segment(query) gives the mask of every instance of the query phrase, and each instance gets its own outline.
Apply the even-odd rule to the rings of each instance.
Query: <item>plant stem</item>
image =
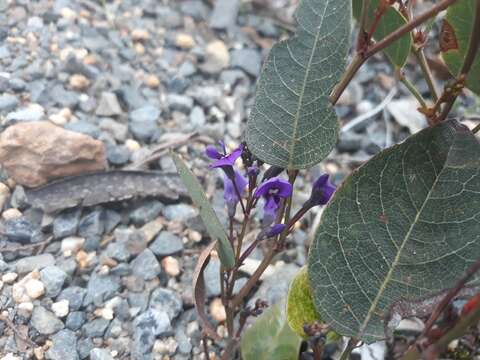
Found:
[[[458,322],[454,327],[445,334],[435,343],[430,346],[426,351],[427,354],[430,353],[436,354],[446,348],[450,342],[464,335],[467,330],[473,325],[480,321],[480,308],[477,308],[476,310],[469,314]]]
[[[361,13],[360,18],[360,25],[358,34],[357,39],[357,51],[361,50],[363,46],[367,46],[368,44],[367,42],[366,23],[368,12],[369,0],[363,0],[362,3]]]
[[[347,346],[343,352],[341,356],[340,360],[348,360],[349,357],[351,353],[355,348],[358,341],[356,338],[353,337],[349,339]]]
[[[398,28],[381,40],[370,47],[361,55],[357,53],[352,61],[347,68],[340,81],[333,90],[329,98],[330,102],[334,105],[338,100],[340,96],[363,63],[369,58],[378,52],[382,50],[422,23],[435,16],[458,0],[443,0],[441,1],[407,23]]]
[[[427,334],[430,330],[438,318],[448,305],[458,293],[480,268],[480,258],[468,268],[464,275],[457,283],[445,296],[435,308],[427,322],[425,323],[425,327],[422,333],[419,338]]]
[[[243,300],[257,282],[274,257],[278,252],[278,248],[274,245],[269,251],[253,274],[239,292],[232,300],[230,304],[233,309],[239,306]]]
[[[480,131],[480,124],[476,125],[472,130],[472,133],[475,134],[479,131]]]
[[[476,0],[475,15],[474,22],[471,33],[467,52],[461,69],[457,80],[464,83],[471,68],[474,62],[478,49],[480,45],[480,0]],[[445,120],[452,108],[454,103],[460,92],[461,91],[457,91],[452,94],[447,101],[438,119],[439,122]]]
[[[423,97],[413,84],[407,79],[400,69],[398,69],[397,74],[397,76],[400,82],[402,82],[405,86],[417,100],[420,104],[422,108],[427,108],[427,105]]]
[[[424,49],[421,48],[417,49],[413,49],[412,51],[418,62],[420,66],[424,76],[426,82],[429,88],[432,98],[435,102],[437,101],[439,96],[436,87],[435,82],[423,50]]]

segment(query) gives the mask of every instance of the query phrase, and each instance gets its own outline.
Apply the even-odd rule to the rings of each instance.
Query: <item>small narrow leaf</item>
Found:
[[[440,47],[442,52],[442,56],[446,64],[450,71],[454,76],[458,76],[464,61],[469,45],[470,38],[474,24],[475,10],[475,6],[476,0],[459,0],[447,9],[447,14],[445,18],[440,36]],[[467,78],[466,86],[480,96],[480,51],[478,51],[472,67]]]
[[[320,316],[317,311],[314,304],[308,278],[307,268],[303,267],[295,277],[290,286],[287,299],[287,319],[289,325],[295,333],[304,338],[308,338],[304,331],[304,325],[311,325],[317,322],[322,323]],[[327,334],[327,343],[338,341],[342,337],[333,331],[329,331]]]
[[[255,322],[251,327],[246,330],[241,340],[242,360],[297,360],[302,339],[294,332],[287,323],[285,313],[284,304],[276,304],[264,312]]]
[[[381,152],[347,178],[325,210],[315,240],[310,249],[308,266],[310,282],[316,307],[322,318],[340,334],[371,342],[385,337],[383,324],[389,313],[389,308],[400,299],[415,300],[453,286],[472,262],[480,257],[480,145],[469,129],[453,120],[420,131],[404,142]]]
[[[265,63],[257,88],[255,103],[247,125],[246,138],[250,150],[258,157],[269,164],[284,168],[297,169],[306,168],[319,162],[330,153],[338,138],[338,123],[336,115],[328,100],[331,90],[339,79],[345,67],[345,60],[349,45],[351,21],[351,0],[301,0],[295,15],[298,25],[298,29],[294,37],[274,45]]]
[[[403,15],[393,6],[389,6],[389,7],[382,16],[373,35],[374,39],[378,41],[381,40],[401,26],[407,23],[407,21]],[[394,42],[384,50],[385,53],[394,66],[400,68],[404,66],[410,53],[412,43],[412,39],[409,32],[398,40]],[[368,31],[372,25],[375,19],[375,11],[378,7],[381,0],[369,0],[367,16],[366,30]],[[363,0],[352,0],[353,11],[355,18],[359,19]]]
[[[210,203],[204,193],[200,183],[181,158],[172,151],[170,154],[175,164],[180,177],[184,184],[193,202],[199,210],[200,215],[210,236],[214,240],[218,240],[217,247],[220,260],[223,266],[228,269],[232,268],[235,263],[235,259],[233,249],[224,229]]]
[[[216,240],[215,240],[201,252],[196,266],[193,275],[194,303],[198,318],[199,318],[199,322],[205,334],[215,340],[220,340],[220,336],[216,332],[212,325],[210,323],[207,317],[205,310],[205,303],[206,299],[205,290],[205,282],[203,277],[205,269],[209,262],[211,255],[211,253],[216,244]]]

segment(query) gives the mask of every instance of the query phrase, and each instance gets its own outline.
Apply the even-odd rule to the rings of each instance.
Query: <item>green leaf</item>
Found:
[[[266,61],[258,83],[255,103],[247,125],[246,138],[250,150],[258,157],[269,164],[291,169],[306,168],[319,162],[330,153],[337,140],[338,134],[338,123],[336,114],[328,100],[328,96],[344,70],[346,56],[349,46],[351,22],[351,0],[301,0],[295,14],[299,29],[294,36],[273,46]]]
[[[287,323],[285,313],[284,303],[274,305],[268,309],[259,317],[251,327],[246,330],[241,340],[242,360],[297,360],[302,339],[291,329]]]
[[[184,161],[179,156],[170,151],[170,155],[173,159],[180,177],[186,188],[193,202],[199,210],[200,215],[210,236],[214,240],[218,240],[218,244],[217,249],[221,263],[225,268],[229,269],[233,267],[235,263],[235,259],[233,249],[224,229],[211,205],[203,191],[201,185],[193,173],[188,168]]]
[[[421,131],[409,138],[403,143],[384,150],[350,175],[341,186],[323,213],[321,224],[310,250],[308,264],[310,282],[316,307],[323,319],[342,335],[358,337],[367,343],[384,338],[384,320],[391,305],[399,299],[409,300],[427,296],[453,286],[472,262],[480,257],[480,143],[466,127],[453,120]]]
[[[377,41],[381,40],[407,22],[405,18],[397,9],[392,6],[390,6],[381,17],[373,36]],[[393,43],[384,50],[385,53],[393,65],[400,68],[404,66],[410,53],[412,43],[412,39],[409,33],[407,33],[398,40]],[[366,26],[367,32],[373,23],[375,18],[375,12],[381,0],[369,0]],[[356,19],[360,18],[362,3],[363,0],[353,0],[353,13]]]
[[[317,322],[322,322],[320,316],[315,308],[310,287],[308,278],[307,267],[303,267],[293,280],[290,286],[287,301],[287,319],[289,325],[295,333],[304,338],[308,338],[304,331],[304,325],[311,325]],[[327,334],[327,343],[334,342],[340,340],[342,337],[333,331],[329,331]]]
[[[446,64],[450,71],[454,76],[458,76],[464,61],[468,48],[474,22],[476,0],[460,0],[448,8],[440,36],[440,47],[442,52],[442,56]],[[478,51],[471,69],[467,78],[466,86],[480,96],[480,51]]]

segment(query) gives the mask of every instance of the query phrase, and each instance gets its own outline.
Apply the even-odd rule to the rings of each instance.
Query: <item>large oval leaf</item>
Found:
[[[298,25],[298,31],[294,37],[274,45],[265,63],[257,88],[255,103],[247,125],[246,138],[249,147],[254,154],[267,163],[281,167],[295,169],[306,168],[319,162],[332,150],[338,138],[338,123],[336,115],[328,100],[329,93],[340,77],[345,67],[345,60],[349,45],[351,18],[351,0],[301,0],[295,15]]]
[[[302,339],[291,329],[287,323],[285,313],[284,303],[280,304],[276,304],[264,312],[255,322],[251,327],[247,329],[241,339],[242,360],[297,360]]]
[[[467,51],[474,22],[476,0],[460,0],[448,8],[447,13],[442,28],[440,39],[440,46],[443,58],[451,73],[455,76],[459,75]],[[478,51],[466,82],[467,87],[476,93],[480,95],[480,51]]]
[[[287,299],[287,320],[289,325],[295,333],[307,340],[308,336],[304,330],[304,325],[311,325],[317,322],[322,322],[321,318],[316,309],[314,303],[308,277],[307,267],[305,266],[298,273],[293,280],[290,286]],[[342,337],[333,331],[329,331],[326,335],[326,341],[327,343],[339,341]]]
[[[407,23],[407,21],[403,15],[395,8],[391,5],[381,17],[373,36],[377,41],[381,40],[394,31],[403,25]],[[393,65],[400,68],[404,66],[409,56],[412,43],[411,35],[408,33],[383,50]],[[375,19],[375,11],[378,7],[380,0],[369,0],[366,27],[368,32]],[[363,0],[353,0],[352,4],[354,16],[358,19],[360,16]]]
[[[179,156],[172,152],[169,152],[175,164],[180,177],[186,188],[193,202],[197,206],[200,215],[210,236],[214,240],[218,240],[217,245],[218,255],[223,266],[228,269],[232,268],[235,263],[235,258],[232,246],[223,227],[211,205],[203,191],[201,185],[196,177],[189,169],[183,160]]]
[[[309,253],[309,276],[316,306],[322,318],[342,335],[357,337],[368,342],[384,338],[384,320],[390,306],[396,301],[402,299],[417,299],[452,286],[472,262],[480,256],[480,145],[471,132],[454,120],[421,131],[400,144],[383,151],[349,176],[338,190],[323,214],[321,225]]]

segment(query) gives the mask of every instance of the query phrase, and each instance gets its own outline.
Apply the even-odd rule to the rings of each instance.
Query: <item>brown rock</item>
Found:
[[[36,187],[44,184],[52,179],[81,174],[104,169],[106,162],[105,149],[103,143],[86,135],[65,130],[48,122],[27,122],[10,126],[0,134],[0,163],[17,183],[30,187]]]

